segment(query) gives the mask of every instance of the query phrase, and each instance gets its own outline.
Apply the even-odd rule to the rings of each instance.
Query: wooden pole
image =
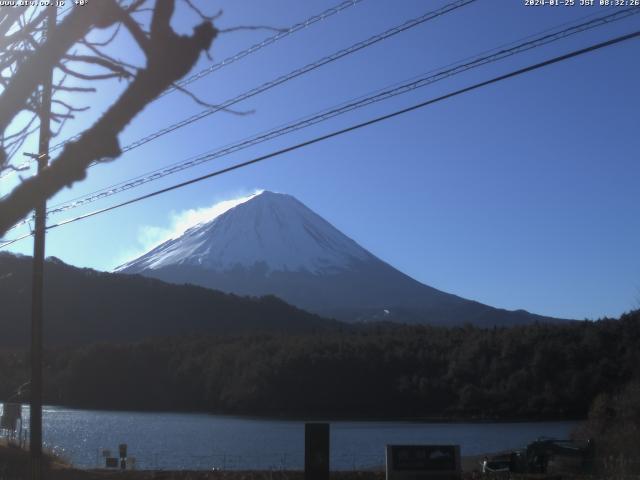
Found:
[[[42,480],[42,407],[43,385],[42,373],[43,369],[42,353],[43,347],[43,276],[45,252],[46,199],[42,199],[35,208],[35,221],[32,292],[31,333],[31,372],[30,405],[30,442],[31,480]],[[53,75],[52,69],[46,73],[42,83],[42,93],[40,109],[40,123],[38,161],[38,175],[48,166],[49,156],[51,104]],[[52,32],[56,25],[56,6],[48,6],[46,37],[50,38]]]

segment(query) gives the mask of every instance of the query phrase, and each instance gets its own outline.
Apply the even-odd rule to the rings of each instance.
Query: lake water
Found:
[[[137,468],[180,469],[302,469],[304,454],[304,422],[201,414],[91,411],[45,406],[43,418],[45,444],[79,467],[93,468],[102,464],[101,449],[109,448],[114,456],[118,456],[118,444],[127,442],[129,455],[136,457]],[[540,437],[567,438],[577,422],[495,423],[436,423],[349,421],[333,421],[331,425],[331,469],[338,470],[384,466],[384,447],[388,444],[460,444],[462,456],[519,448]]]

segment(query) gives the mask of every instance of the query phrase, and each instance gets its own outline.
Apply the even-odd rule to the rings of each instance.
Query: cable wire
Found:
[[[624,35],[555,57],[469,86],[378,117],[290,146],[204,175],[131,199],[121,203],[97,210],[47,226],[46,231],[56,228],[104,213],[166,193],[211,178],[273,158],[341,135],[373,125],[454,97],[536,70],[588,53],[633,39],[640,37],[640,30]],[[0,249],[19,240],[15,239],[0,245]],[[25,238],[30,235],[21,237]]]
[[[258,43],[200,71],[176,83],[179,87],[183,87],[198,80],[251,54],[288,36],[336,14],[364,0],[349,0],[341,3],[292,26],[285,30],[265,39]],[[171,87],[161,94],[162,96],[176,90],[175,87]]]
[[[418,17],[412,19],[376,35],[333,53],[320,59],[260,85],[235,97],[227,100],[213,108],[209,108],[137,140],[121,148],[121,152],[125,153],[165,135],[203,119],[213,114],[227,109],[236,104],[273,88],[317,69],[323,66],[415,27],[472,3],[478,0],[457,0],[436,10],[430,11]],[[74,139],[70,139],[52,147],[51,151],[58,150]],[[91,165],[101,163],[97,161]]]
[[[5,242],[0,244],[0,249],[1,249],[19,241],[29,237],[33,236],[33,233],[29,233],[10,240],[1,239]]]
[[[187,159],[176,163],[103,188],[90,193],[53,206],[48,210],[47,214],[55,214],[86,205],[93,202],[143,185],[147,183],[249,147],[321,122],[342,114],[409,92],[471,69],[535,48],[539,47],[572,35],[640,13],[640,8],[630,8],[597,18],[559,31],[536,37],[532,35],[523,38],[532,40],[521,43],[513,42],[503,45],[492,51],[482,53],[413,78],[407,83],[397,83],[392,87],[376,91],[374,95],[360,97],[335,107],[240,141]],[[27,223],[30,219],[26,219],[14,225],[11,229]],[[553,32],[553,27],[540,33]],[[592,14],[582,18],[593,17]],[[558,28],[568,23],[562,23]]]
[[[377,91],[372,95],[359,97],[332,108],[267,131],[217,149],[193,156],[181,161],[111,185],[53,206],[48,210],[48,214],[61,213],[131,189],[212,160],[225,156],[278,137],[325,121],[335,117],[393,97],[407,93],[472,69],[542,46],[578,33],[640,13],[640,9],[636,8],[617,12],[556,32],[541,36],[509,48],[503,48],[488,55],[472,57],[471,61],[462,61],[437,70],[433,70],[403,83]]]
[[[183,87],[236,62],[244,58],[297,32],[302,30],[360,3],[365,0],[347,0],[293,25],[287,29],[279,32],[233,55],[226,58],[220,62],[214,64],[176,83],[177,87]],[[62,148],[65,144],[78,139],[82,134],[72,136],[68,139],[53,146],[50,151],[53,151]],[[176,86],[172,86],[156,97],[159,98],[177,90]],[[27,166],[35,160],[30,159],[23,163],[22,166]],[[63,10],[62,14],[71,10],[73,5]],[[0,179],[4,176],[0,174]]]

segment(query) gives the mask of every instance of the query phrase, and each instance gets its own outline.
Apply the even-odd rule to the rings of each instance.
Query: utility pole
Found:
[[[35,208],[35,219],[32,294],[31,332],[31,377],[30,410],[30,444],[31,480],[42,480],[42,419],[43,373],[43,278],[45,249],[46,199],[42,198]],[[45,75],[42,81],[42,91],[40,109],[40,121],[39,144],[37,158],[39,176],[48,165],[49,159],[50,128],[53,73],[53,66]],[[56,26],[57,17],[54,2],[48,8],[46,32],[46,38],[49,39]]]

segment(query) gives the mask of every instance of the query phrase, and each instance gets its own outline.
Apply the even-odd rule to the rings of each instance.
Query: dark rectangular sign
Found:
[[[393,470],[398,471],[456,471],[457,467],[456,450],[456,446],[447,445],[443,446],[430,445],[426,446],[393,446],[391,451],[392,455]]]
[[[460,446],[456,445],[387,445],[386,452],[386,480],[461,480]]]
[[[0,420],[0,428],[11,430],[16,430],[17,424],[17,420],[21,418],[21,405],[13,403],[4,403],[3,408],[3,412],[2,416]]]
[[[330,449],[330,442],[329,438],[330,432],[330,428],[328,423],[305,423],[305,480],[329,480],[330,457],[329,453]]]
[[[114,457],[107,457],[105,460],[106,468],[118,468],[119,464],[119,459]]]

